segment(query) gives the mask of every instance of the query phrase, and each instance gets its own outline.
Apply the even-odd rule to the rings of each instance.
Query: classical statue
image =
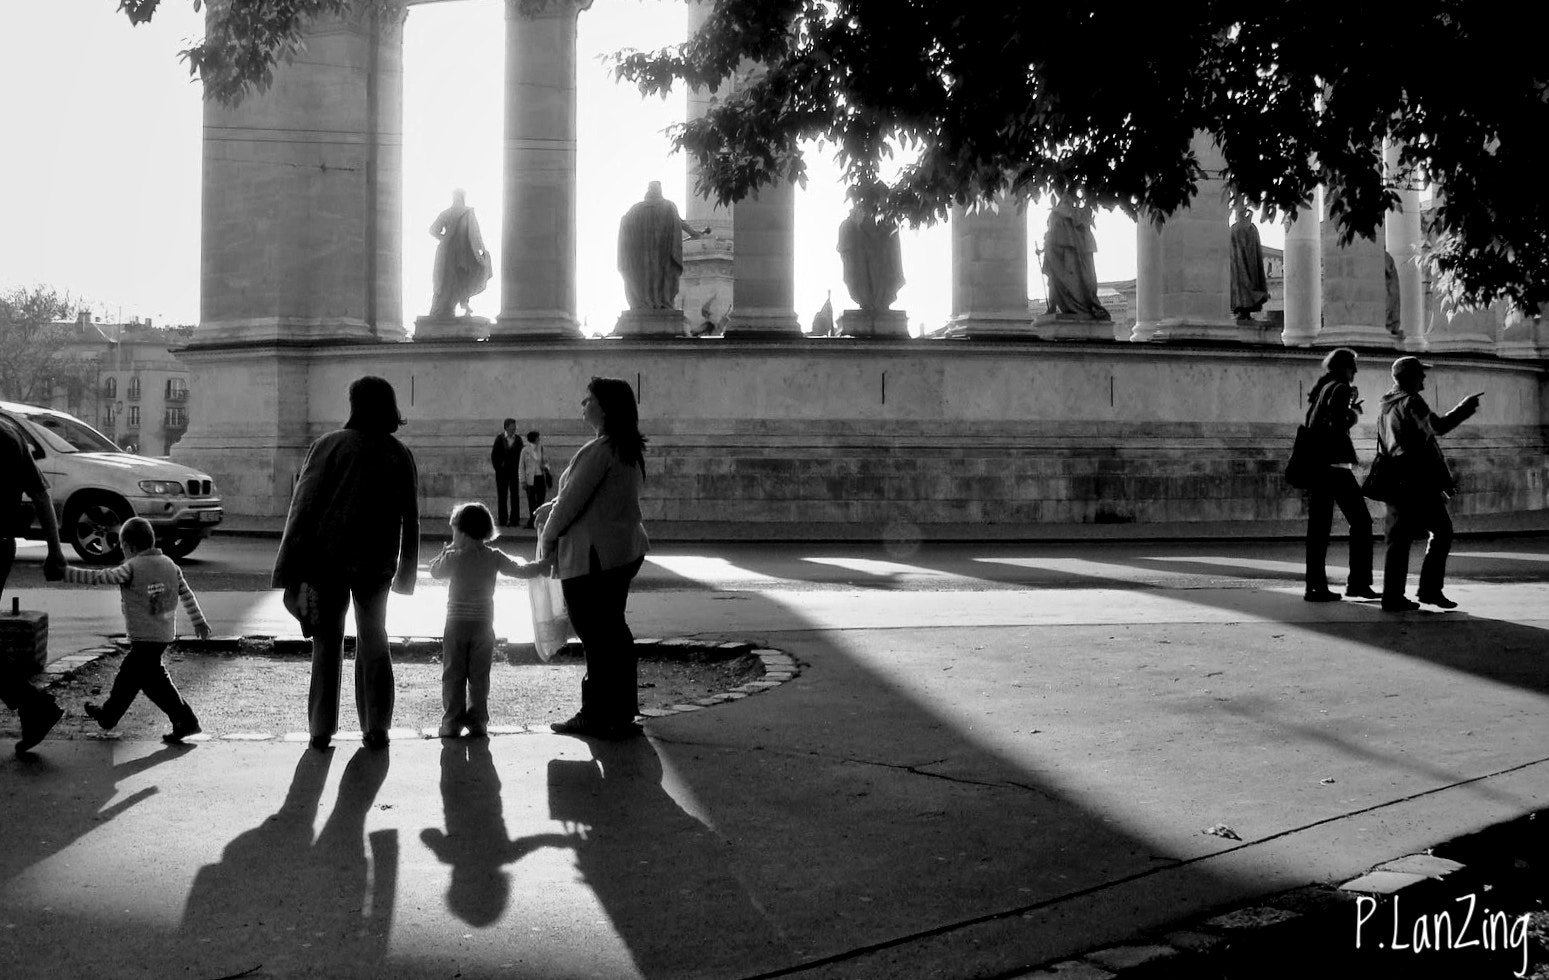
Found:
[[[837,247],[842,259],[844,281],[854,303],[864,312],[889,310],[904,282],[899,237],[895,226],[879,223],[856,208],[840,225]]]
[[[1060,198],[1051,211],[1045,234],[1042,264],[1048,285],[1047,312],[1101,320],[1111,320],[1109,312],[1098,300],[1094,256],[1096,246],[1093,232],[1094,212],[1071,195]]]
[[[470,297],[483,291],[492,274],[491,258],[482,238],[473,209],[465,205],[465,191],[458,189],[453,191],[453,205],[436,217],[429,232],[440,241],[434,258],[433,289],[430,317],[434,319],[454,319],[459,305],[471,316]]]
[[[1270,297],[1262,256],[1260,237],[1247,206],[1239,205],[1236,210],[1236,220],[1230,230],[1231,262],[1231,285],[1230,304],[1233,312],[1239,320],[1253,320],[1252,314],[1260,311]]]
[[[683,269],[682,250],[682,234],[695,239],[711,233],[710,227],[697,231],[681,218],[675,204],[663,198],[660,181],[651,181],[648,186],[644,199],[630,208],[620,222],[618,244],[618,268],[623,278],[629,310],[673,310]]]
[[[836,333],[835,322],[831,297],[831,291],[828,291],[824,302],[815,315],[811,323],[810,336],[830,336]]]

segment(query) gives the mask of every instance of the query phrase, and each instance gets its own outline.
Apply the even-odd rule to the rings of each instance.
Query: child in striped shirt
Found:
[[[66,582],[119,585],[130,647],[114,680],[109,697],[101,706],[87,702],[83,710],[105,730],[113,729],[141,691],[166,714],[174,727],[162,740],[173,744],[202,731],[195,713],[178,692],[162,662],[163,653],[175,635],[176,606],[181,603],[200,640],[210,636],[209,627],[178,566],[157,548],[153,527],[144,518],[132,518],[123,524],[118,534],[125,559],[123,563],[107,569],[66,568]]]
[[[465,727],[470,737],[485,737],[488,729],[488,696],[495,639],[493,626],[494,592],[497,573],[519,578],[534,578],[540,567],[509,556],[488,544],[496,535],[493,519],[484,504],[473,502],[460,505],[451,512],[452,541],[428,565],[433,579],[450,579],[443,643],[443,718],[437,735],[442,738],[458,738]]]

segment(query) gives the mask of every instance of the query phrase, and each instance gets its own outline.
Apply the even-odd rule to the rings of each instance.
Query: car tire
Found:
[[[195,533],[179,535],[165,539],[158,545],[164,554],[175,560],[184,558],[193,552],[204,539],[203,535]]]
[[[119,527],[133,515],[126,503],[107,496],[95,495],[79,501],[72,501],[65,511],[61,535],[72,547],[83,562],[96,565],[106,565],[120,562],[123,557],[118,538]]]

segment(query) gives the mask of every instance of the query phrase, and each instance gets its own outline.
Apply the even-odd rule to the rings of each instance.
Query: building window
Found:
[[[140,405],[129,406],[128,413],[127,426],[130,428],[138,428],[140,425]]]
[[[186,381],[181,378],[169,378],[166,383],[166,400],[169,401],[181,402],[186,400],[187,396],[187,390]]]
[[[116,415],[115,410],[112,406],[108,406],[103,411],[102,419],[104,427],[111,430],[116,423]]]
[[[170,428],[186,428],[187,424],[187,409],[180,407],[169,407],[165,412],[166,426]]]
[[[127,398],[130,400],[139,400],[141,397],[141,384],[139,376],[133,376],[129,381],[127,387]]]
[[[117,378],[109,376],[104,382],[103,387],[103,392],[104,396],[111,399],[117,397]]]

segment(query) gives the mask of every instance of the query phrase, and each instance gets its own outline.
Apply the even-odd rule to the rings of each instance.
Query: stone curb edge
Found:
[[[672,651],[683,655],[713,651],[725,653],[725,659],[745,655],[756,657],[764,670],[761,678],[691,702],[643,710],[640,716],[647,721],[698,711],[735,701],[776,688],[800,674],[800,666],[794,657],[780,650],[760,646],[750,641],[702,642],[686,638],[636,638],[635,647]],[[69,679],[74,673],[104,656],[128,648],[126,644],[94,647],[58,658],[46,665],[42,673],[49,685]],[[272,643],[267,649],[256,644],[243,647],[240,642],[258,637],[220,637],[207,640],[179,639],[177,645],[185,651],[202,653],[273,652]],[[222,735],[196,735],[185,741],[308,741],[307,733],[229,733]],[[552,734],[549,725],[489,725],[489,735]],[[437,738],[437,728],[430,727],[422,729],[391,729],[389,735],[398,738]],[[428,644],[439,650],[439,638],[393,638],[394,645],[414,646]],[[360,735],[342,731],[334,735],[337,739]],[[95,736],[112,740],[115,735]]]
[[[1014,975],[1007,980],[1130,980],[1168,976],[1219,976],[1210,970],[1231,947],[1239,958],[1262,964],[1272,961],[1272,947],[1291,940],[1317,926],[1343,924],[1353,937],[1358,902],[1433,896],[1441,892],[1488,891],[1502,875],[1532,873],[1531,848],[1543,849],[1549,810],[1537,811],[1378,865],[1339,885],[1311,884],[1273,895],[1257,904],[1184,921],[1158,934],[1144,934],[1140,941],[1104,946]]]

